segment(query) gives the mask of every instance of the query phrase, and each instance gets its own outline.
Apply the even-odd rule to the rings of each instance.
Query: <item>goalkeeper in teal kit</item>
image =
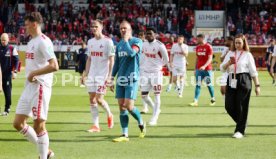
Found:
[[[138,121],[138,125],[141,132],[139,137],[143,139],[146,133],[146,128],[139,111],[134,105],[134,102],[136,99],[138,91],[139,67],[140,55],[142,51],[142,42],[139,38],[132,37],[132,32],[131,27],[129,22],[123,21],[120,25],[121,40],[116,47],[115,63],[113,69],[112,73],[111,82],[113,81],[115,76],[117,75],[116,86],[116,98],[118,99],[118,103],[120,107],[120,121],[122,129],[122,135],[118,138],[112,140],[115,142],[124,142],[129,141],[128,134],[128,127],[129,119],[128,115],[129,113]],[[115,86],[111,86],[112,92]]]

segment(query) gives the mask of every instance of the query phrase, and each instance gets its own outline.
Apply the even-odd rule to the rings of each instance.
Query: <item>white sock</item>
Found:
[[[148,106],[146,102],[143,98],[142,96],[142,98],[143,110],[148,110]]]
[[[104,99],[102,105],[103,108],[106,112],[108,117],[110,117],[112,114],[110,108],[108,104]]]
[[[176,86],[178,90],[180,87],[180,83],[178,79],[176,82]]]
[[[148,105],[154,110],[154,104],[150,96],[148,95],[144,95],[146,96],[142,96],[142,98],[143,102],[144,102]],[[145,108],[145,107],[144,106],[144,108]]]
[[[31,126],[27,125],[20,131],[20,133],[25,136],[28,141],[36,145],[37,144],[37,140],[38,140],[36,132],[34,130]]]
[[[179,89],[180,87],[179,93],[183,94],[182,93],[184,88],[184,81],[182,80],[180,80],[180,85]]]
[[[49,148],[49,137],[47,132],[43,132],[41,133],[37,136],[38,138],[37,145],[40,157],[40,159],[47,159],[48,152]]]
[[[168,86],[168,87],[170,90],[172,86],[171,82]]]
[[[156,115],[160,115],[158,114],[157,114],[159,110],[160,112],[161,103],[161,99],[160,94],[155,94],[155,98],[154,109],[154,114],[152,115],[159,117]]]
[[[95,126],[99,127],[99,115],[98,108],[97,104],[91,104],[90,107],[91,108],[92,122]]]

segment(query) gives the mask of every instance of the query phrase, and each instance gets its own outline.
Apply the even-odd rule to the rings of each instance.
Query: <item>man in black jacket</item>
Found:
[[[5,109],[3,113],[2,114],[3,116],[7,116],[9,114],[10,110],[11,103],[12,83],[12,79],[15,79],[17,74],[19,61],[17,49],[10,45],[9,44],[9,38],[7,33],[3,33],[1,36],[0,55],[0,60],[2,76],[2,86],[5,97]]]
[[[76,62],[78,66],[78,73],[79,71],[81,78],[82,76],[82,75],[84,71],[86,66],[86,62],[88,55],[88,50],[86,46],[85,42],[82,43],[82,48],[79,49],[76,59]],[[83,80],[81,79],[81,83],[80,87],[85,87]]]

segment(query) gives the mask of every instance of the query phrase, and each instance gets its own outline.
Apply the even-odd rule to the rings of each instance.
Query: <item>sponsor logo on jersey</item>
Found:
[[[103,52],[91,52],[91,56],[102,57],[103,57]]]
[[[205,56],[206,54],[206,52],[197,52],[197,55],[201,56]]]
[[[126,51],[120,51],[119,53],[118,51],[118,56],[121,57],[127,56],[128,55]]]
[[[151,58],[156,58],[156,54],[144,53],[146,57]]]
[[[184,53],[182,52],[174,52],[175,55],[184,55]]]
[[[30,53],[26,52],[26,59],[34,59],[34,53]]]

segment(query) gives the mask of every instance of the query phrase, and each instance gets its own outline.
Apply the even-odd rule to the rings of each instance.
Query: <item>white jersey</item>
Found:
[[[26,56],[26,70],[25,68],[26,73],[26,77],[30,76],[29,75],[32,71],[40,69],[48,65],[49,63],[48,61],[51,59],[55,59],[56,57],[54,51],[53,43],[52,42],[48,37],[43,34],[41,35],[36,36],[38,37],[33,38],[29,41],[27,45]],[[45,86],[50,87],[52,86],[53,78],[53,73],[49,73],[47,74],[46,74],[34,77],[38,80],[39,84],[40,83]]]
[[[89,40],[87,45],[88,49],[89,57],[87,58],[91,58],[91,63],[88,75],[88,78],[92,78],[93,79],[97,77],[100,78],[104,78],[101,80],[105,80],[108,74],[109,70],[109,57],[111,56],[115,56],[115,52],[113,42],[110,38],[106,37],[104,37],[102,38],[97,40],[96,38],[93,38]]]
[[[229,51],[229,48],[227,46],[223,52],[222,51],[221,57],[225,56]]]
[[[272,55],[274,57],[276,57],[276,46],[275,44]]]
[[[168,64],[169,59],[168,57],[168,53],[164,44],[157,40],[155,40],[152,42],[145,41],[143,44],[143,51],[141,59],[142,59],[142,62],[140,62],[141,66],[140,67],[141,71],[152,72],[156,72],[161,71],[164,64]]]
[[[188,46],[186,44],[182,44],[181,47],[178,43],[174,43],[176,44],[173,44],[171,51],[171,54],[174,55],[173,60],[173,65],[176,67],[186,67],[186,60],[187,62],[185,55],[184,57],[184,52],[188,53]]]

